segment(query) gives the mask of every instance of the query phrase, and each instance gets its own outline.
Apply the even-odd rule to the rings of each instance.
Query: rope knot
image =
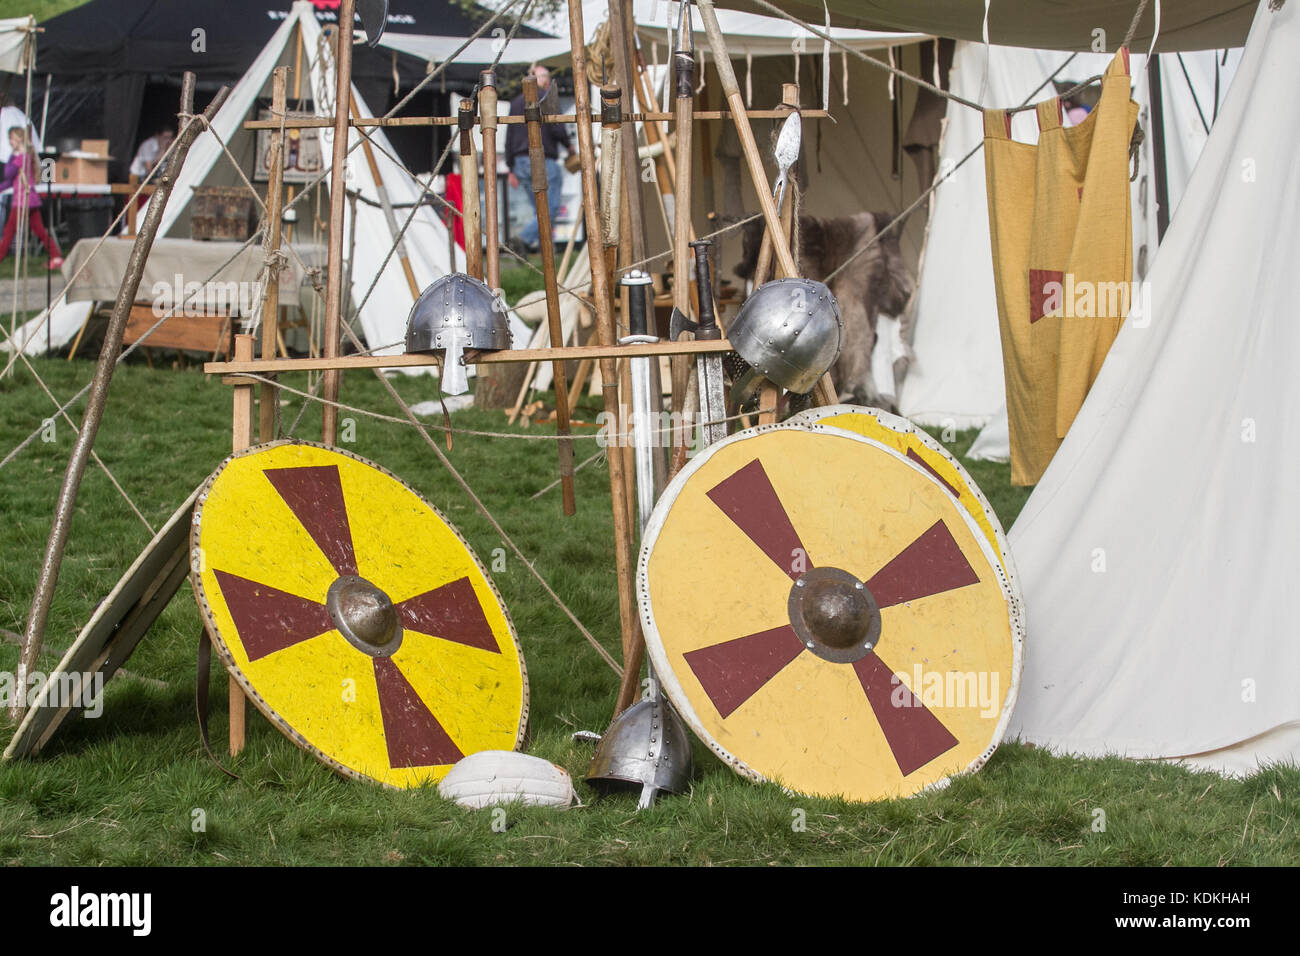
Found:
[[[323,294],[324,285],[322,279],[323,268],[317,266],[312,266],[305,270],[306,277],[310,282],[314,290],[319,294]]]
[[[287,267],[288,263],[288,257],[281,249],[276,249],[267,251],[264,257],[264,267],[268,270],[271,280],[274,281],[278,275],[280,271]]]

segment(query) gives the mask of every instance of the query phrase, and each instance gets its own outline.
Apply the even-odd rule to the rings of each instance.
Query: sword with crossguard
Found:
[[[721,353],[704,353],[697,357],[696,370],[700,407],[701,436],[703,447],[707,447],[727,437],[725,390]],[[698,293],[698,323],[693,331],[697,341],[716,341],[722,339],[722,333],[716,321],[712,293],[709,253],[713,241],[705,239],[691,242],[695,257],[696,282]]]

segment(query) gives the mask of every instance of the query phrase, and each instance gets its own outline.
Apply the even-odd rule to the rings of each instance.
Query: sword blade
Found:
[[[727,437],[725,390],[721,355],[704,355],[697,361],[697,376],[699,388],[701,423],[701,435],[703,447],[707,447]]]

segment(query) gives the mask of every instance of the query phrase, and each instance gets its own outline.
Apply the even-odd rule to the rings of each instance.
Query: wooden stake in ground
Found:
[[[250,380],[248,384],[233,386],[232,451],[236,453],[244,450],[252,445],[253,425],[253,399],[255,387]],[[246,697],[238,682],[232,678],[228,682],[229,719],[228,730],[228,744],[230,756],[235,757],[244,749],[246,737]],[[252,335],[235,335],[234,355],[237,361],[252,360],[254,352],[254,340]]]
[[[65,473],[23,639],[23,651],[15,676],[14,696],[9,713],[17,720],[24,712],[27,693],[27,679],[38,659],[65,550],[81,480],[101,423],[110,384],[122,346],[126,326],[165,207],[192,144],[207,122],[214,118],[230,92],[223,86],[200,119],[192,116],[195,74],[185,73],[183,81],[180,115],[180,131],[173,154],[146,211],[145,220],[135,241],[109,323],[87,401],[86,412]]]
[[[343,282],[344,207],[346,186],[345,168],[348,152],[353,32],[355,0],[343,0],[339,9],[339,23],[345,27],[337,31],[335,87],[335,110],[330,177],[330,212],[323,354],[326,359],[335,359],[340,355]],[[341,372],[331,368],[324,373],[322,389],[322,442],[331,447],[337,438],[338,402]]]
[[[550,339],[552,344],[558,347],[563,345],[551,219],[549,209],[546,161],[542,139],[541,114],[537,78],[530,76],[524,79],[523,89],[529,146],[530,169],[539,233],[539,245],[542,262]],[[553,384],[556,401],[557,434],[562,438],[557,442],[564,514],[570,517],[576,513],[574,478],[574,451],[571,436],[570,415],[565,362],[557,358],[552,364]]]
[[[597,315],[597,337],[602,346],[614,345],[617,339],[604,261],[594,155],[594,146],[587,75],[582,0],[568,0],[577,133],[581,163],[581,173],[593,296]],[[608,449],[622,646],[626,657],[640,633],[634,592],[633,541],[629,519],[621,449],[616,446]],[[616,361],[610,358],[601,360],[602,391],[606,413],[610,421],[620,421]]]

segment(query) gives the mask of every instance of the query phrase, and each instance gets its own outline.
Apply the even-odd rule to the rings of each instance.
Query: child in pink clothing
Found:
[[[42,221],[41,210],[42,201],[36,187],[39,180],[37,156],[28,143],[25,128],[18,125],[7,130],[13,152],[0,180],[0,193],[12,186],[14,191],[9,217],[0,240],[0,261],[7,256],[16,234],[21,209],[25,206],[29,211],[28,221],[32,231],[45,246],[50,256],[49,268],[54,271],[62,266],[63,260],[57,243],[47,231]]]

